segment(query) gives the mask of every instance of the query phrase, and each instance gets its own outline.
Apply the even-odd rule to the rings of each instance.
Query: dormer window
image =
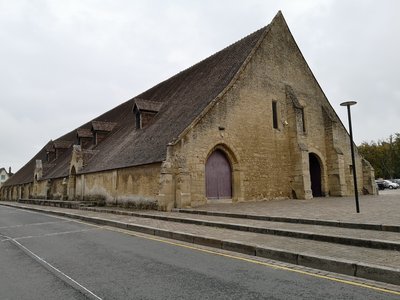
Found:
[[[83,148],[81,149],[86,149],[90,147],[92,144],[93,137],[93,133],[91,129],[87,128],[80,128],[78,129],[77,130],[77,144],[81,146]]]
[[[51,141],[46,145],[45,149],[46,151],[46,161],[49,162],[53,161],[56,157],[56,152],[54,147],[54,143],[55,142]]]
[[[56,159],[62,155],[73,143],[72,141],[58,140],[54,141],[53,143],[55,151],[55,159]]]
[[[114,127],[118,124],[113,122],[99,121],[92,121],[92,125],[93,141],[94,145],[96,145],[102,141],[114,128]]]
[[[151,124],[155,115],[159,112],[162,105],[162,103],[160,102],[145,100],[137,98],[136,98],[134,103],[133,110],[135,118],[135,124],[136,129],[141,129],[146,127]]]

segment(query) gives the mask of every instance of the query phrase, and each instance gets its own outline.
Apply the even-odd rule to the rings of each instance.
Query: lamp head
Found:
[[[340,104],[342,106],[351,106],[357,104],[357,102],[355,101],[347,101]]]

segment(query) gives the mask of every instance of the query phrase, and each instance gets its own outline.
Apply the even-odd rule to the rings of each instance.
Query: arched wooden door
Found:
[[[318,156],[317,155],[313,153],[309,153],[309,165],[310,173],[311,185],[312,193],[313,197],[319,197],[323,196],[322,193],[322,187],[321,168]]]
[[[232,198],[232,171],[230,163],[225,154],[220,150],[215,150],[209,157],[206,163],[205,169],[206,179],[206,195],[208,199],[228,199]]]

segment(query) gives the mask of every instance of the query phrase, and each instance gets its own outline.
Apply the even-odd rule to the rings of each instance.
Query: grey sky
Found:
[[[353,109],[354,134],[356,143],[387,138],[391,133],[399,132],[400,98],[399,54],[400,50],[400,1],[337,0],[333,1],[314,0],[272,1],[265,0],[227,1],[205,0],[191,1],[74,0],[0,0],[0,167],[12,167],[14,171],[21,167],[51,139],[55,139],[110,109],[269,23],[277,12],[281,10],[303,54],[335,110],[347,126],[346,110],[338,104],[349,99],[359,101]]]

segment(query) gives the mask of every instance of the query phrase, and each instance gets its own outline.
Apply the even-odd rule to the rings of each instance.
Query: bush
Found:
[[[149,198],[142,196],[134,196],[130,197],[121,197],[116,200],[116,202],[113,202],[113,205],[117,205],[119,207],[135,209],[142,210],[157,210],[158,206],[157,200],[150,198]]]
[[[84,196],[84,201],[95,202],[97,203],[97,206],[102,206],[106,205],[106,197],[104,195],[96,194],[91,194],[93,195],[88,195]]]

